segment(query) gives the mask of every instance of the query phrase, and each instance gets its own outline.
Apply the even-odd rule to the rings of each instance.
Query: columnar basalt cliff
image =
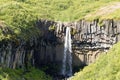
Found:
[[[73,53],[75,54],[72,54],[78,57],[78,61],[76,57],[74,57],[73,61],[75,65],[79,65],[80,63],[84,64],[88,64],[94,62],[99,55],[100,53],[107,52],[111,46],[120,40],[120,31],[119,26],[120,28],[120,23],[119,21],[107,20],[103,21],[101,25],[98,20],[94,20],[93,22],[87,22],[83,20],[82,19],[81,21],[74,23],[73,28],[75,28],[76,32],[73,37],[73,48],[74,52]]]
[[[11,40],[5,40],[1,41],[0,46],[0,62],[1,66],[5,67],[14,68],[19,67],[17,68],[22,68],[26,67],[27,68],[31,66],[41,67],[41,66],[49,63],[56,64],[60,65],[61,67],[63,57],[64,49],[64,39],[66,27],[71,27],[72,31],[71,30],[72,40],[72,46],[73,54],[72,52],[73,60],[73,66],[79,66],[86,65],[95,61],[96,59],[100,54],[100,53],[108,51],[111,46],[120,40],[120,21],[108,20],[104,20],[101,25],[98,20],[93,20],[95,21],[90,22],[83,20],[82,20],[75,22],[69,22],[71,23],[65,22],[57,22],[44,20],[40,20],[36,22],[38,29],[40,29],[41,35],[38,37],[35,36],[31,37],[31,39],[27,41],[21,40],[23,39]]]
[[[80,21],[68,23],[67,22],[61,23],[63,22],[56,22],[51,25],[53,26],[49,25],[47,28],[45,27],[43,29],[46,28],[46,30],[46,31],[43,30],[46,35],[47,39],[46,40],[50,41],[52,39],[56,39],[52,41],[57,43],[56,44],[54,47],[54,50],[52,47],[52,50],[50,48],[48,49],[46,54],[50,56],[51,54],[51,60],[61,62],[63,58],[63,46],[65,33],[66,27],[71,27],[72,29],[71,33],[72,35],[72,39],[73,59],[73,66],[77,66],[86,65],[90,63],[94,62],[99,55],[100,53],[107,52],[111,46],[120,40],[120,23],[119,21],[109,20],[105,20],[100,23],[98,20],[93,20],[95,21],[89,22],[84,20],[80,20]],[[39,21],[45,26],[46,25],[46,22],[44,20],[43,22]],[[51,36],[50,38],[50,34],[52,34]],[[49,59],[50,57],[46,58]],[[49,31],[48,32],[48,33],[45,32]],[[57,59],[52,59],[55,58]],[[50,49],[51,51],[49,51]],[[54,56],[53,54],[54,52]]]

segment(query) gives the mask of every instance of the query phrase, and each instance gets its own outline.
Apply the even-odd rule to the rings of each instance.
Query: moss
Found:
[[[101,26],[99,27],[104,26],[103,20],[99,20],[98,25]]]
[[[71,35],[75,35],[77,32],[77,30],[73,28],[72,27],[71,34]]]
[[[52,24],[49,28],[50,32],[51,31],[55,30],[55,26],[53,25]]]
[[[4,68],[0,68],[0,79],[3,80],[24,80],[22,79],[29,80],[52,80],[52,78],[48,75],[47,75],[42,71],[38,69],[34,68],[31,68],[31,70],[27,72],[26,72],[21,69],[14,69]]]

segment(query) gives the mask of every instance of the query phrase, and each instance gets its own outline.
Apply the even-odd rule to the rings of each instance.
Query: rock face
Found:
[[[71,27],[72,29],[71,33],[72,35],[72,43],[73,55],[72,53],[73,59],[73,66],[78,66],[87,65],[95,61],[96,59],[100,54],[100,53],[107,52],[112,45],[116,43],[120,40],[120,21],[106,20],[101,23],[97,20],[91,21],[93,22],[88,22],[84,20],[81,20],[81,21],[66,23],[68,22],[58,22],[42,21],[38,21],[39,25],[38,25],[43,35],[44,33],[42,40],[45,44],[44,43],[44,47],[41,47],[41,51],[38,52],[40,53],[39,56],[40,56],[37,61],[39,60],[38,64],[44,62],[42,63],[48,62],[57,63],[61,64],[61,62],[63,58],[63,54],[64,50],[63,45],[64,47],[64,39],[66,28],[67,27]],[[45,42],[46,41],[48,42]]]
[[[0,46],[0,64],[4,67],[16,68],[17,67],[19,68],[33,66],[39,67],[46,64],[50,63],[54,63],[60,65],[62,64],[63,55],[64,51],[64,39],[66,27],[71,27],[72,29],[71,33],[72,35],[72,44],[73,54],[72,52],[73,60],[73,66],[77,66],[86,65],[91,63],[95,61],[98,56],[99,56],[101,52],[107,52],[111,46],[120,40],[120,21],[107,20],[103,21],[100,25],[98,20],[95,20],[91,22],[88,22],[84,20],[79,20],[81,21],[66,23],[68,22],[57,22],[44,20],[40,20],[36,22],[38,28],[39,28],[41,32],[41,36],[37,37],[34,36],[28,41],[19,40],[15,41],[1,41]]]
[[[96,20],[92,22],[87,22],[83,20],[80,21],[75,23],[73,23],[73,28],[75,28],[76,32],[73,37],[73,50],[75,54],[74,53],[75,58],[73,60],[75,61],[73,61],[75,65],[79,65],[80,63],[84,64],[88,64],[94,62],[95,60],[99,55],[99,53],[106,52],[107,52],[110,47],[114,44],[120,40],[120,33],[119,35],[120,31],[119,27],[120,22],[116,22],[112,20],[109,20],[103,21],[101,27],[99,24],[98,20]],[[78,61],[77,59],[78,57]]]

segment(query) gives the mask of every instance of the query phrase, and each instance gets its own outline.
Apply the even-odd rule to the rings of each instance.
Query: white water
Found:
[[[72,54],[71,56],[72,51],[71,44],[71,40],[70,27],[67,27],[66,29],[66,33],[64,45],[64,54],[63,58],[62,71],[62,75],[65,76],[70,76],[68,77],[72,76]]]

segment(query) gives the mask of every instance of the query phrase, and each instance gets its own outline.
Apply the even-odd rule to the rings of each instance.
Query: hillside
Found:
[[[120,7],[119,7],[120,5],[119,0],[92,0],[94,1],[86,0],[73,0],[75,1],[69,0],[51,0],[53,1],[45,0],[9,0],[11,1],[6,0],[2,0],[0,3],[1,16],[0,17],[1,20],[6,20],[6,18],[9,19],[7,18],[12,18],[14,16],[18,14],[19,15],[20,13],[22,18],[22,14],[26,15],[28,12],[29,16],[31,14],[32,19],[34,17],[40,19],[38,18],[42,19],[41,18],[45,19],[64,21],[72,21],[77,20],[88,17],[88,15],[97,13],[102,12],[110,11],[108,14],[112,14],[118,11]],[[101,15],[96,14],[96,17],[99,17],[104,15],[105,14]],[[117,19],[119,17],[120,17],[119,15],[115,15]],[[111,8],[113,11],[111,11],[110,12]],[[115,7],[116,5],[116,9]],[[113,9],[114,7],[114,10]],[[24,20],[24,17],[23,18]]]
[[[40,35],[40,31],[35,27],[36,23],[37,20],[44,19],[58,21],[73,21],[83,19],[85,18],[87,20],[93,20],[97,18],[102,19],[120,19],[120,15],[118,14],[120,11],[120,1],[118,0],[92,0],[94,1],[88,0],[51,0],[53,1],[47,0],[1,0],[0,3],[0,26],[3,26],[1,27],[0,28],[0,40],[5,39],[10,39],[21,38],[25,40],[30,39],[32,35],[38,36]],[[5,30],[6,26],[10,29],[9,30]],[[32,28],[32,32],[31,30]],[[4,33],[5,32],[7,33]]]
[[[31,71],[25,71],[21,69],[16,69],[2,68],[0,66],[0,80],[52,80],[52,78],[48,75],[47,75],[42,71],[38,69],[32,68],[31,67]]]
[[[120,15],[117,13],[120,13],[120,0],[0,0],[0,80],[51,80],[51,77],[56,76],[54,77],[59,76],[59,70],[62,64],[58,64],[62,62],[62,57],[64,50],[64,38],[67,33],[65,34],[66,27],[72,27],[71,31],[68,32],[70,37],[70,32],[72,36],[75,40],[75,49],[79,48],[83,49],[84,48],[94,45],[95,44],[90,42],[95,42],[97,45],[98,40],[108,44],[113,45],[115,42],[120,40],[120,30],[119,25]],[[91,80],[95,79],[98,80],[102,80],[106,79],[108,80],[112,80],[114,79],[119,80],[120,73],[119,70],[120,63],[119,59],[120,55],[119,56],[120,51],[119,49],[120,43],[119,43],[113,47],[108,53],[107,55],[104,55],[99,58],[94,64],[92,64],[76,74],[72,79],[75,80]],[[85,42],[85,46],[81,47],[81,40]],[[79,58],[75,56],[78,61],[81,62]],[[104,36],[104,33],[106,36],[106,32],[108,37]],[[96,43],[93,39],[96,38]],[[86,45],[86,42],[91,44]],[[95,37],[91,35],[95,35],[97,37]],[[86,64],[87,62],[87,56],[86,58]],[[104,20],[106,21],[103,25]],[[100,45],[102,45],[101,42]],[[99,27],[102,26],[104,27]],[[102,29],[104,28],[105,30]],[[108,39],[103,39],[106,38]],[[45,71],[40,71],[43,70]]]
[[[119,68],[120,64],[120,51],[119,46],[120,48],[120,42],[116,44],[115,44],[111,50],[107,53],[107,55],[105,54],[99,57],[99,59],[94,63],[86,67],[82,70],[74,75],[72,78],[72,80],[119,80],[120,78],[120,66]]]

